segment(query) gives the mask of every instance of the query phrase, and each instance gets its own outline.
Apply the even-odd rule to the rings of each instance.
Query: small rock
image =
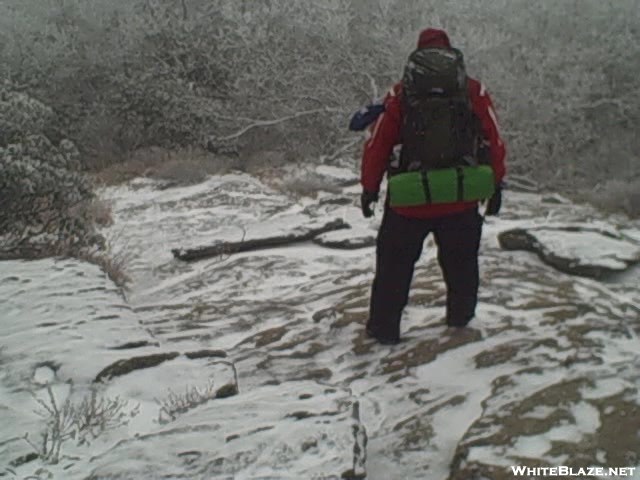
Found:
[[[174,359],[180,355],[176,352],[165,352],[167,353],[162,353],[136,357],[120,360],[104,368],[95,378],[94,383],[96,383],[116,377],[123,376],[134,371],[142,369],[154,367],[168,360]]]

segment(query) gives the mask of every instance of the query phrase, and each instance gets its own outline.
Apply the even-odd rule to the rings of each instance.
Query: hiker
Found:
[[[487,200],[485,215],[498,215],[501,205],[501,183],[505,174],[505,147],[500,137],[491,98],[480,82],[466,75],[461,52],[453,48],[445,30],[427,29],[420,33],[417,48],[411,55],[402,80],[388,91],[364,148],[361,175],[361,210],[366,219],[373,215],[372,204],[378,201],[381,179],[387,173],[389,187],[377,240],[376,270],[371,292],[370,313],[366,328],[367,334],[383,344],[394,344],[400,341],[400,319],[407,301],[415,263],[420,256],[426,236],[433,232],[438,249],[438,259],[447,289],[446,325],[454,330],[465,328],[475,314],[479,281],[478,255],[483,219],[478,210],[479,200]]]

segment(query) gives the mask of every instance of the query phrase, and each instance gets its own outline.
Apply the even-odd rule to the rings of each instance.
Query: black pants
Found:
[[[447,300],[446,317],[448,326],[465,327],[475,314],[479,282],[478,255],[482,226],[482,218],[476,209],[457,214],[431,219],[415,219],[402,216],[387,207],[385,211],[377,239],[376,272],[372,290],[368,327],[380,338],[395,340],[399,338],[401,314],[407,303],[415,264],[421,254],[424,242],[429,233],[433,232],[438,249],[438,259],[447,289]]]

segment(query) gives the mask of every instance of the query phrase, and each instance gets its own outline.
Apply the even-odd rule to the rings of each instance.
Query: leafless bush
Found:
[[[138,411],[137,407],[131,410],[127,411],[129,402],[119,397],[111,398],[107,398],[99,396],[97,391],[94,387],[89,394],[85,396],[79,404],[75,406],[74,425],[78,433],[77,437],[78,445],[87,444],[106,431],[114,429],[128,422],[131,417],[137,415]]]
[[[187,386],[184,393],[180,394],[169,390],[169,395],[165,398],[160,400],[156,399],[156,401],[160,407],[159,417],[158,419],[159,423],[168,423],[176,419],[179,414],[184,413],[209,401],[216,398],[216,391],[214,383],[211,379],[204,388],[191,387]]]
[[[129,257],[123,253],[119,255],[94,249],[95,250],[81,250],[75,253],[74,257],[87,262],[98,266],[116,286],[126,291],[131,282],[131,278],[127,272]]]
[[[27,433],[24,438],[39,456],[43,460],[53,464],[58,463],[61,457],[61,450],[64,443],[71,440],[75,441],[79,445],[88,444],[101,434],[125,424],[138,413],[137,407],[127,411],[129,402],[118,397],[111,399],[98,396],[97,390],[93,389],[78,403],[72,403],[71,398],[72,389],[65,401],[60,405],[51,387],[46,388],[47,397],[43,399],[33,395],[40,409],[36,411],[45,421],[45,429],[42,433],[39,441],[32,441]]]
[[[98,266],[109,278],[116,286],[122,289],[123,293],[127,291],[131,280],[128,272],[133,256],[128,246],[128,242],[122,238],[122,231],[111,232],[107,237],[102,237],[103,241],[99,248],[87,248],[78,250],[73,256],[80,259]]]

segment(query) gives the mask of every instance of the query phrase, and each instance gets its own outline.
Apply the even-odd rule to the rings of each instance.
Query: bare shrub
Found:
[[[102,433],[116,428],[127,423],[129,419],[138,414],[138,408],[127,411],[129,402],[119,397],[109,398],[99,396],[96,388],[92,388],[90,392],[75,406],[74,425],[78,433],[77,440],[79,445],[87,444],[99,437]]]
[[[114,284],[121,289],[123,293],[126,293],[132,280],[128,272],[134,254],[128,249],[128,241],[122,238],[122,231],[111,231],[107,236],[101,238],[102,242],[99,248],[87,248],[74,252],[74,257],[92,264],[97,265]]]
[[[74,255],[74,257],[87,262],[98,266],[116,286],[126,291],[131,282],[131,278],[127,272],[127,267],[129,260],[128,255],[115,255],[107,251],[91,250],[81,250]]]
[[[28,433],[23,437],[39,456],[43,460],[53,464],[58,463],[61,457],[61,450],[64,443],[73,440],[79,445],[88,444],[97,438],[100,434],[127,424],[130,418],[134,417],[139,412],[137,407],[127,411],[129,402],[118,397],[112,399],[100,397],[95,387],[78,403],[73,403],[71,399],[72,389],[64,402],[60,405],[50,385],[46,390],[47,395],[45,399],[37,397],[34,393],[34,398],[40,408],[37,412],[45,421],[45,428],[40,436],[40,440],[35,442],[30,439]]]
[[[125,159],[120,163],[109,165],[105,168],[98,171],[95,175],[96,180],[101,184],[106,185],[114,185],[122,183],[138,177],[145,177],[150,175],[158,165],[168,160],[169,154],[167,150],[159,147],[148,147],[150,148],[139,149],[129,153]]]
[[[291,151],[287,152],[280,150],[266,150],[252,152],[243,154],[233,163],[234,167],[241,171],[260,177],[268,177],[269,175],[278,176],[282,174],[281,169],[287,165],[294,165],[299,162],[300,158],[296,152]]]
[[[176,419],[179,414],[185,413],[190,410],[204,404],[210,400],[215,399],[217,392],[213,381],[211,379],[204,388],[200,388],[187,386],[184,393],[180,394],[169,390],[169,395],[165,398],[160,400],[156,399],[156,401],[160,407],[159,417],[158,419],[159,423],[168,423]]]

